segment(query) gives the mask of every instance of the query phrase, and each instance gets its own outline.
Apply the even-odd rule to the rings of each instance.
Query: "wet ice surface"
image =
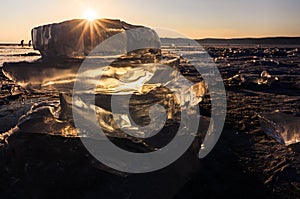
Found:
[[[224,81],[227,93],[227,124],[236,128],[236,139],[246,133],[247,143],[240,140],[240,144],[234,144],[235,137],[229,139],[230,145],[236,147],[233,151],[239,156],[240,162],[249,171],[257,176],[262,180],[266,186],[271,187],[273,192],[277,193],[280,198],[299,197],[299,190],[300,184],[299,173],[299,144],[293,144],[288,147],[275,141],[273,137],[268,137],[261,126],[258,114],[267,114],[271,115],[271,120],[274,121],[274,114],[276,114],[276,119],[279,123],[274,130],[280,134],[282,127],[292,130],[290,136],[299,134],[299,123],[291,123],[284,114],[286,114],[295,120],[299,120],[300,106],[300,65],[299,52],[297,47],[290,46],[286,47],[277,47],[272,46],[263,48],[224,47],[208,48],[208,51],[218,65]],[[263,71],[267,71],[273,79],[271,84],[258,85],[257,81]],[[240,80],[232,82],[232,77],[236,76],[241,74],[247,81]],[[286,142],[292,141],[287,136]],[[205,104],[205,106],[209,107],[209,103]],[[278,80],[273,81],[277,76]],[[267,127],[271,127],[270,122]]]
[[[235,108],[232,111],[230,108],[228,112],[238,110],[228,119],[234,121],[235,126],[240,129],[250,128],[253,125],[245,125],[254,123],[257,124],[256,119],[253,119],[254,115],[254,111],[259,112],[270,112],[274,111],[274,104],[277,104],[276,109],[285,113],[296,114],[300,111],[297,108],[299,92],[299,67],[298,58],[299,54],[297,48],[227,48],[207,48],[208,51],[214,59],[214,61],[218,64],[227,88],[229,100],[237,103],[232,103]],[[53,68],[53,63],[46,64],[41,68],[38,64],[26,66],[29,72],[23,73],[23,68],[18,64],[15,68],[11,67],[12,73],[17,75],[11,79],[17,78],[20,85],[39,92],[65,92],[70,93],[72,89],[72,82],[80,64],[80,62],[75,61],[72,68],[68,67],[63,67],[65,63],[61,63],[59,70]],[[181,62],[181,73],[187,77],[199,79],[196,70],[183,60]],[[22,89],[15,85],[10,81],[3,78],[2,85],[2,92],[8,94],[17,92],[22,93]],[[121,73],[118,78],[108,81],[110,86],[115,81],[123,77]],[[109,90],[107,86],[97,88],[101,92]],[[190,49],[190,55],[193,55],[193,47],[185,47],[185,51]],[[110,73],[117,69],[111,67],[106,71]],[[182,49],[174,49],[180,54]],[[166,51],[170,50],[170,47],[165,47]],[[237,95],[230,95],[233,91]],[[247,105],[243,106],[245,101],[247,101]],[[124,88],[119,87],[123,92]],[[240,97],[244,99],[234,99]],[[119,85],[120,81],[115,84]],[[11,76],[8,72],[7,76]],[[238,89],[238,93],[234,91]],[[113,92],[118,91],[114,89]],[[261,106],[263,102],[265,105]]]
[[[2,64],[5,62],[9,62],[28,61],[32,61],[37,59],[40,58],[39,52],[34,50],[30,47],[22,47],[15,45],[10,46],[0,45],[0,65],[2,68]]]
[[[237,123],[235,122],[236,127],[242,130],[250,131],[256,128],[258,125],[255,112],[260,113],[270,113],[275,111],[297,116],[299,116],[300,84],[300,64],[298,48],[293,47],[285,48],[274,48],[225,48],[207,49],[218,64],[224,80],[227,89],[230,118],[227,118],[231,121],[240,121]],[[262,79],[261,75],[266,72],[269,77]],[[266,84],[258,84],[266,80]]]
[[[288,116],[298,121],[300,104],[300,54],[296,47],[279,48],[273,47],[260,48],[226,47],[208,47],[207,50],[218,66],[224,80],[227,93],[228,112],[226,123],[227,127],[233,127],[233,131],[226,131],[225,140],[226,145],[223,149],[232,151],[244,170],[254,176],[273,192],[274,196],[285,197],[299,197],[300,181],[299,177],[300,167],[299,144],[292,144],[287,147],[275,141],[272,136],[268,137],[263,130],[271,129],[274,134],[278,125],[272,126],[271,121],[276,121],[285,129],[291,129],[296,136],[299,123],[287,120]],[[15,120],[25,114],[24,118],[33,118],[35,111],[45,112],[51,116],[49,122],[57,122],[61,125],[60,120],[66,122],[64,116],[55,116],[52,111],[60,102],[59,95],[52,90],[70,88],[62,86],[48,84],[44,87],[50,86],[42,93],[31,92],[28,96],[23,88],[19,88],[2,76],[2,85],[12,85],[13,91],[9,88],[1,90],[1,121],[13,121],[11,122],[1,122],[4,132],[12,128],[19,122]],[[180,72],[192,81],[200,81],[201,77],[189,63],[180,59]],[[209,95],[200,102],[201,114],[210,116],[210,108]],[[147,93],[154,96],[153,101],[157,100],[163,103],[173,103],[171,98],[167,99],[163,93],[161,97],[159,91]],[[135,117],[142,118],[142,122],[149,123],[149,116],[137,107]],[[261,125],[258,114],[264,114],[268,118],[267,125]],[[45,127],[44,118],[38,117],[36,124]],[[133,104],[143,104],[147,107],[148,102],[144,100],[137,100]],[[47,102],[46,106],[37,107],[38,103]],[[70,130],[67,124],[60,129]],[[171,119],[176,110],[170,110]],[[27,124],[21,118],[20,123]],[[22,128],[31,128],[30,124]],[[99,98],[105,99],[105,94]],[[114,126],[105,124],[108,128]],[[103,108],[109,109],[102,104]],[[48,126],[46,130],[42,128],[46,133]],[[31,106],[36,103],[35,107]],[[289,143],[288,139],[285,143]]]

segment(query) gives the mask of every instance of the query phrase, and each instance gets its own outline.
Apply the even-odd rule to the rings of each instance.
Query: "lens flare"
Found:
[[[97,15],[95,11],[91,10],[86,10],[83,15],[83,17],[87,20],[91,22],[95,20],[97,17]]]

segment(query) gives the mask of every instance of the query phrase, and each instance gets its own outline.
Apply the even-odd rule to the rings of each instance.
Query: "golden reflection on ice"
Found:
[[[62,129],[61,132],[61,136],[68,137],[76,137],[78,136],[78,132],[77,129],[69,125],[68,126],[64,126],[66,127]]]

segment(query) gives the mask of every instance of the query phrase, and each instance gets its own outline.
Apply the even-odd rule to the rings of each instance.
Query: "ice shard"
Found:
[[[54,58],[65,57],[69,58],[78,57],[83,57],[89,54],[95,47],[108,38],[114,35],[130,29],[139,28],[143,26],[132,25],[120,20],[104,19],[97,19],[91,22],[83,19],[73,19],[75,20],[64,21],[64,22],[45,25],[33,28],[31,33],[32,35],[32,40],[34,49],[39,50],[43,58]],[[147,43],[151,42],[156,44],[159,49],[160,41],[155,31],[149,28],[143,27],[143,31],[147,31]],[[139,41],[145,41],[145,38],[139,38],[140,34],[133,35],[126,35],[128,43]],[[120,51],[128,49],[120,49]]]
[[[259,114],[260,121],[262,129],[266,134],[274,139],[278,142],[282,144],[288,145],[293,144],[300,142],[300,118],[298,117],[282,113],[276,112],[272,113],[269,113]]]

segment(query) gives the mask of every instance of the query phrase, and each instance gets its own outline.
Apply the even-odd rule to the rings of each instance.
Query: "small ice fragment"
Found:
[[[282,144],[288,145],[292,144],[297,143],[300,141],[300,118],[295,116],[290,115],[278,112],[273,112],[275,113],[269,113],[259,114],[260,121],[262,129],[266,134],[274,139],[278,142]]]

